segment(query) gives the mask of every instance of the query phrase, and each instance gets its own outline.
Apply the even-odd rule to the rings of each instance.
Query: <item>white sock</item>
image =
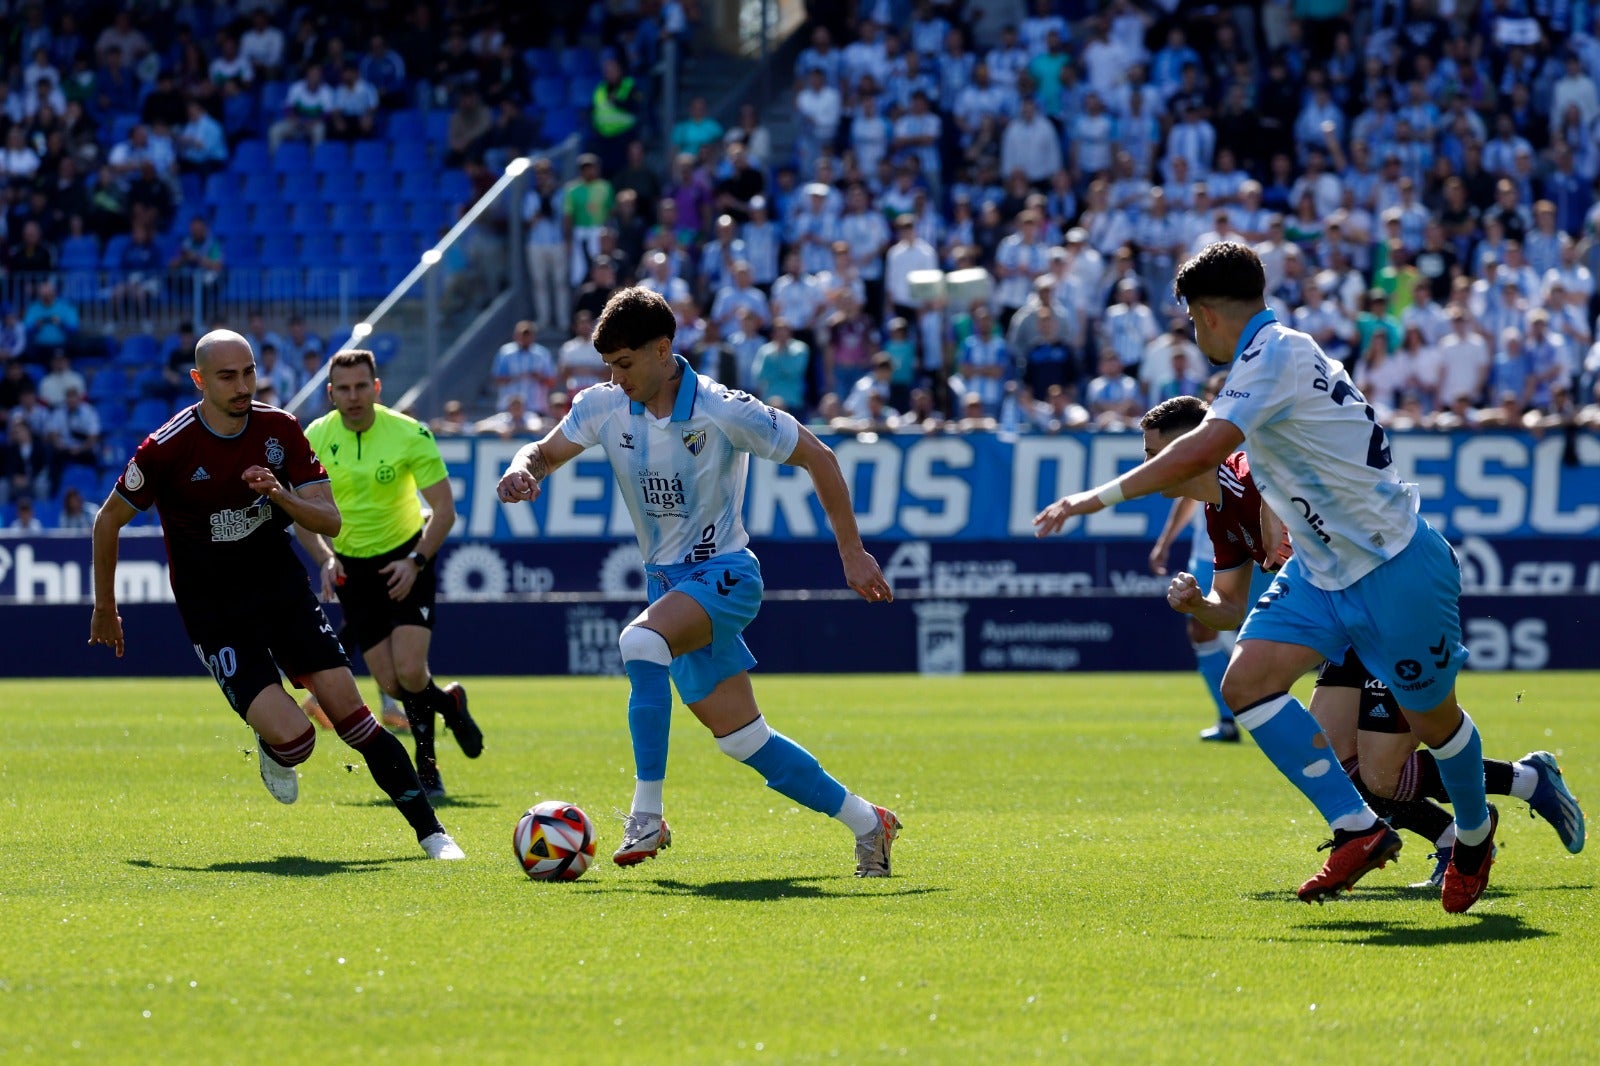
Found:
[[[1456,841],[1456,831],[1453,821],[1446,829],[1436,842],[1436,847],[1440,848],[1453,847]]]
[[[663,780],[648,781],[636,780],[635,791],[631,809],[635,814],[650,814],[658,816],[663,815]]]
[[[874,806],[852,792],[846,798],[840,810],[834,817],[849,827],[858,838],[876,830],[881,822]]]
[[[1536,767],[1522,762],[1512,763],[1513,777],[1510,792],[1513,797],[1526,801],[1531,798],[1539,782],[1539,772]]]
[[[1457,842],[1470,847],[1481,844],[1488,839],[1491,826],[1493,825],[1493,817],[1485,819],[1480,826],[1470,829],[1462,827],[1458,822],[1456,826]]]
[[[1335,831],[1368,832],[1377,825],[1377,815],[1368,807],[1364,806],[1362,810],[1333,819],[1330,823],[1330,828]]]

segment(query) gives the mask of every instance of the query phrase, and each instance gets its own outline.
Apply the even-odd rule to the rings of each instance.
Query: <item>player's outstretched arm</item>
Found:
[[[1216,467],[1243,443],[1245,437],[1235,425],[1221,418],[1208,418],[1198,427],[1176,440],[1159,454],[1111,482],[1062,498],[1040,512],[1035,519],[1036,536],[1042,537],[1057,533],[1072,516],[1092,514],[1117,503],[1167,490]]]
[[[95,516],[92,535],[92,552],[94,604],[89,645],[99,644],[111,647],[117,657],[122,657],[125,650],[124,635],[115,597],[115,581],[120,531],[139,513],[117,492],[113,491]]]
[[[525,446],[517,452],[499,482],[497,489],[498,498],[505,503],[531,501],[537,498],[541,490],[542,481],[556,469],[580,455],[586,448],[571,441],[558,428],[553,430],[543,439]]]
[[[834,531],[847,581],[850,587],[869,602],[891,602],[894,594],[876,561],[862,544],[847,486],[835,454],[810,431],[801,426],[795,451],[785,460],[785,464],[806,469],[811,476],[814,488]]]
[[[1241,626],[1251,606],[1250,595],[1254,566],[1248,563],[1214,574],[1210,596],[1202,594],[1194,575],[1179,573],[1170,583],[1167,595],[1169,605],[1178,612],[1191,615],[1204,625],[1218,631],[1233,631]]]

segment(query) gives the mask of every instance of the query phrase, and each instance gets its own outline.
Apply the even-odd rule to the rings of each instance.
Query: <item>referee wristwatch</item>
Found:
[[[415,563],[419,571],[427,568],[431,560],[428,556],[419,550],[409,553],[408,558]]]

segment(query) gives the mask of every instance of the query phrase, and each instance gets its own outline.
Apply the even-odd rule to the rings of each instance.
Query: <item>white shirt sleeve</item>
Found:
[[[568,413],[557,427],[564,437],[573,443],[586,448],[599,443],[601,430],[606,419],[623,403],[627,402],[626,397],[617,386],[607,383],[589,387],[581,391],[574,400]]]
[[[700,384],[708,414],[736,449],[773,462],[783,462],[793,454],[799,439],[799,423],[792,415],[763,403],[747,393],[725,387],[702,378]]]
[[[1299,373],[1296,363],[1298,354],[1291,341],[1273,336],[1270,325],[1262,329],[1249,348],[1235,361],[1207,417],[1228,420],[1248,438],[1261,428],[1285,417],[1293,405]]]

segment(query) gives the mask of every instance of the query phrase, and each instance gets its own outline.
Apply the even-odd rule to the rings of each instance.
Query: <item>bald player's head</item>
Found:
[[[217,329],[209,332],[200,338],[195,347],[195,367],[204,372],[210,362],[216,358],[226,355],[235,355],[241,351],[248,356],[253,356],[248,340],[237,332],[226,329]]]

